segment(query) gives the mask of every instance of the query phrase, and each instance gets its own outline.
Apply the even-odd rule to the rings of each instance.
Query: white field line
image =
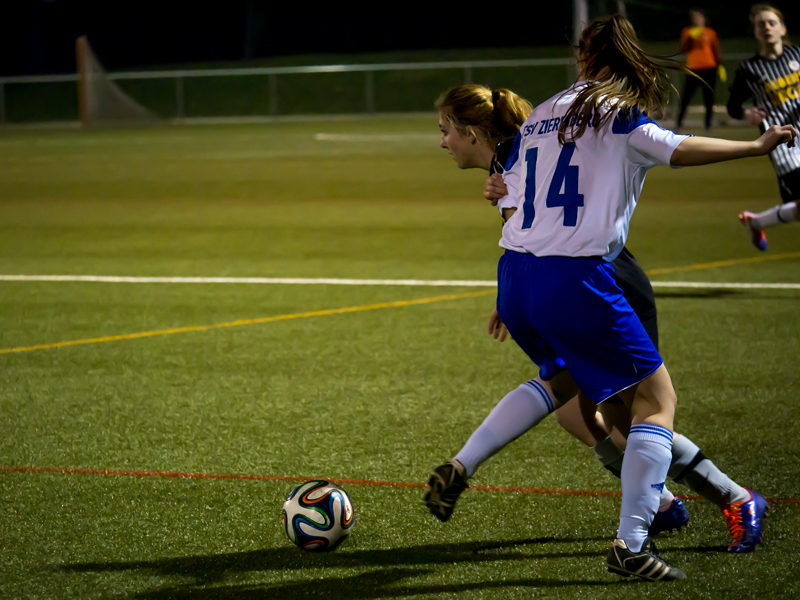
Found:
[[[262,284],[337,285],[392,286],[446,287],[489,287],[496,286],[496,280],[420,280],[366,279],[317,278],[276,278],[254,277],[237,278],[231,277],[137,277],[115,276],[73,275],[0,275],[0,281],[35,281],[58,282],[90,282],[113,283],[180,283],[203,284],[215,283],[228,284]]]
[[[398,142],[421,141],[427,142],[437,140],[441,138],[440,134],[418,133],[378,134],[334,134],[318,133],[313,137],[317,141],[342,142],[371,143],[369,142]]]
[[[405,279],[352,279],[330,278],[293,278],[237,277],[146,277],[79,275],[0,275],[0,281],[68,282],[115,283],[168,283],[191,284],[276,284],[309,285],[394,286],[430,287],[496,287],[496,280],[427,280]],[[736,289],[800,289],[800,283],[755,283],[719,282],[652,281],[652,285],[656,288]]]
[[[800,289],[800,283],[748,283],[726,282],[663,282],[651,281],[651,285],[655,288],[657,287],[670,288],[688,288],[711,289]]]

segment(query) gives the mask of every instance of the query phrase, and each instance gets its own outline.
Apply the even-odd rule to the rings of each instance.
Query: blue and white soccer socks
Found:
[[[596,457],[606,469],[618,478],[620,478],[624,454],[614,443],[610,436],[609,436],[592,448]],[[665,510],[670,507],[675,497],[665,485],[661,493],[659,503],[659,510]]]
[[[462,449],[454,458],[466,468],[466,477],[471,477],[482,463],[508,444],[522,435],[556,409],[554,400],[540,380],[534,379],[509,392],[496,406],[472,435]]]
[[[627,447],[622,466],[622,504],[619,529],[617,536],[624,541],[628,549],[635,553],[639,553],[648,535],[648,530],[659,507],[659,501],[672,457],[673,432],[663,426],[644,424],[631,426]]]
[[[663,511],[669,509],[673,502],[675,497],[668,488],[664,486],[659,496],[659,506],[658,510]]]
[[[750,493],[744,488],[740,486],[719,470],[713,462],[706,458],[700,449],[690,440],[682,435],[676,435],[673,444],[673,460],[669,470],[669,476],[675,481],[688,487],[709,501],[719,506],[745,501],[750,498]]]

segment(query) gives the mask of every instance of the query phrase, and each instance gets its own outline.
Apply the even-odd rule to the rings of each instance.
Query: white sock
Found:
[[[624,456],[624,452],[618,448],[609,436],[592,448],[597,458],[605,468],[618,478],[620,478],[623,460]],[[670,506],[675,496],[665,486],[659,498],[659,510],[665,510]]]
[[[668,509],[675,497],[668,488],[664,486],[659,497],[659,506],[658,510],[661,511]]]
[[[455,457],[465,468],[467,477],[471,477],[482,463],[508,444],[536,425],[555,409],[555,401],[538,379],[534,379],[509,392],[496,406],[472,435],[462,449]]]
[[[629,550],[636,552],[640,551],[648,535],[648,530],[659,507],[659,498],[662,491],[672,455],[671,451],[673,434],[669,429],[656,425],[643,424],[631,426],[622,469],[622,506],[620,516],[620,525],[617,536],[624,541]]]
[[[674,481],[685,485],[711,502],[719,506],[730,503],[748,500],[750,496],[749,492],[737,484],[717,468],[692,441],[682,435],[676,435],[673,444],[673,461],[669,469],[669,475]]]
[[[785,204],[779,205],[757,214],[753,214],[751,220],[755,228],[762,229],[780,224],[785,224],[789,222],[797,220],[796,213],[796,202],[791,202]]]

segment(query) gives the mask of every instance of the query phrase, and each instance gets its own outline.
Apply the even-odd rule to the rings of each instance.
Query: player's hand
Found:
[[[494,309],[490,317],[488,329],[488,333],[494,337],[494,339],[499,339],[500,343],[504,341],[508,335],[508,330],[502,322],[496,309]]]
[[[781,144],[786,143],[788,147],[794,147],[796,143],[796,139],[798,134],[797,130],[791,125],[773,125],[756,141],[762,154],[767,154]]]
[[[489,200],[490,200],[493,206],[497,206],[497,201],[508,194],[508,190],[501,174],[497,173],[489,176],[486,181],[484,191],[484,197]]]
[[[743,110],[743,115],[744,119],[753,125],[760,126],[763,120],[766,116],[766,112],[763,108],[759,107],[755,107]]]

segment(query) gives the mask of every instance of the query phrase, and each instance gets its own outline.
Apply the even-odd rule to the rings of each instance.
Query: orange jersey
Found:
[[[687,27],[683,29],[681,36],[681,52],[687,54],[687,66],[693,71],[712,69],[716,68],[721,62],[720,49],[719,42],[716,33],[713,29],[706,27]]]

